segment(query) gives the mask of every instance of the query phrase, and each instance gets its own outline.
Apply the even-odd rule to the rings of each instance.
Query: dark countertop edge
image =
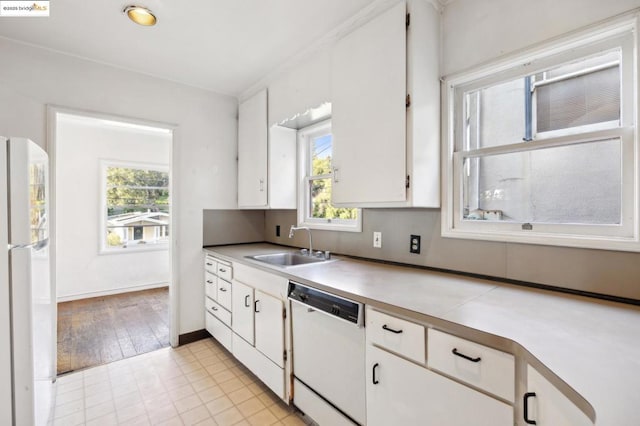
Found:
[[[586,297],[596,299],[636,306],[640,306],[640,300],[636,299],[574,289],[547,284],[543,284],[525,281],[461,271],[422,265],[418,265],[380,259],[369,258],[332,252],[332,254],[346,258],[351,259],[401,267],[437,272],[501,283],[524,287],[550,291],[560,293]],[[214,249],[218,247],[258,244],[267,244],[282,247],[288,249],[299,249],[299,247],[285,245],[263,241],[259,242],[250,242],[234,244],[227,244],[203,246],[203,249]]]

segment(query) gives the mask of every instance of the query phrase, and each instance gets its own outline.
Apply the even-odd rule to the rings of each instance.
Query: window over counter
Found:
[[[164,249],[168,248],[169,236],[170,214],[169,173],[168,167],[162,165],[138,163],[124,163],[112,161],[101,161],[103,218],[101,222],[101,253],[115,252],[122,253],[124,249],[131,251]]]
[[[635,124],[637,120],[637,76],[635,31],[637,16],[627,17],[549,44],[514,58],[447,79],[445,83],[446,142],[444,198],[442,234],[451,237],[639,251],[638,218],[639,197],[638,190],[638,145]]]
[[[298,131],[300,181],[298,203],[298,224],[318,229],[361,232],[361,210],[356,208],[340,208],[333,206],[331,202],[332,180],[332,154],[333,144],[330,119],[302,129]]]

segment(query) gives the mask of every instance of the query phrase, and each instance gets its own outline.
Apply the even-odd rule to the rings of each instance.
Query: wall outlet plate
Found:
[[[421,239],[420,235],[411,235],[410,238],[410,253],[416,254],[420,254],[421,246]]]
[[[382,246],[382,234],[383,233],[375,231],[377,232],[373,232],[373,247],[376,248],[381,248]]]
[[[280,225],[276,225],[276,231],[275,229],[276,237],[280,237]]]

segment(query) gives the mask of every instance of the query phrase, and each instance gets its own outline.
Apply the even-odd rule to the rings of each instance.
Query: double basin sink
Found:
[[[295,266],[330,262],[333,261],[324,257],[312,256],[305,254],[290,252],[279,253],[256,255],[246,256],[247,258],[281,267],[290,267]]]

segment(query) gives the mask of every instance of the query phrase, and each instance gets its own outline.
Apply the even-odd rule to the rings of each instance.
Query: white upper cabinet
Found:
[[[332,128],[334,145],[333,162],[334,171],[333,200],[334,204],[354,202],[404,201],[406,196],[405,183],[405,168],[406,158],[405,147],[406,49],[405,4],[401,3],[343,38],[334,47],[332,61]]]
[[[292,209],[296,207],[296,130],[275,126],[268,128],[267,94],[266,88],[239,105],[238,130],[238,208],[269,208]]]
[[[244,102],[239,107],[238,146],[238,207],[255,208],[266,207],[268,202],[267,191],[267,166],[268,144],[267,119],[267,91],[263,90]]]
[[[440,152],[439,79],[439,14],[428,1],[410,0],[398,4],[347,35],[336,43],[332,52],[332,129],[334,145],[332,202],[337,205],[363,207],[439,207]]]

